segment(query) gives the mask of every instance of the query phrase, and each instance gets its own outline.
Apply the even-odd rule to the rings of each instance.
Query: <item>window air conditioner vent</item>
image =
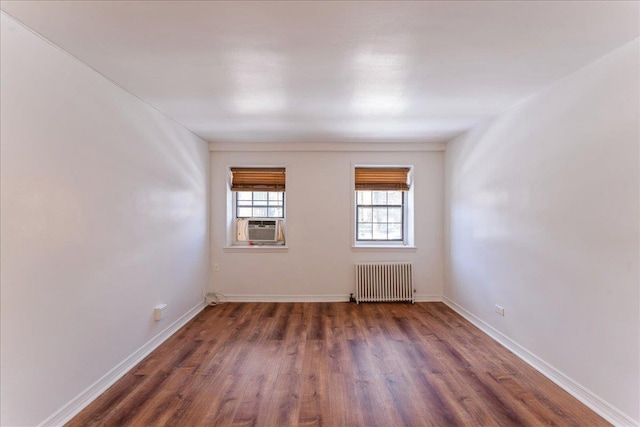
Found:
[[[277,242],[277,220],[253,220],[248,220],[248,225],[247,229],[248,233],[248,240],[251,242]]]

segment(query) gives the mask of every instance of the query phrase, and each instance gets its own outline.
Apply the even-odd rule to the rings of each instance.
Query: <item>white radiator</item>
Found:
[[[414,302],[412,264],[407,262],[375,262],[371,263],[358,263],[355,265],[356,269],[356,302],[382,302],[407,301]]]

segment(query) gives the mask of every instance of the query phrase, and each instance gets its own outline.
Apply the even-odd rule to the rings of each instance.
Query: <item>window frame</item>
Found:
[[[400,249],[415,249],[414,230],[414,220],[415,216],[414,211],[414,180],[413,178],[414,166],[406,164],[379,164],[351,163],[350,190],[352,211],[351,218],[351,238],[353,250],[370,250],[395,248]],[[357,222],[358,218],[357,190],[355,190],[355,172],[356,168],[408,168],[409,190],[403,192],[403,240],[358,240],[357,234],[358,226]]]
[[[252,198],[250,206],[240,206],[239,203],[238,196],[241,191],[236,191],[232,191],[233,209],[234,219],[260,218],[263,219],[279,219],[284,220],[286,214],[285,209],[285,205],[286,191],[278,192],[271,191],[266,193],[282,193],[282,202],[277,205],[269,205],[269,200],[267,195],[266,205],[255,205],[254,193],[261,192],[264,191],[242,191],[246,193],[252,193]],[[267,208],[267,216],[238,216],[238,209],[243,207],[258,208]],[[282,208],[282,216],[268,216],[268,208]]]
[[[227,219],[226,223],[227,239],[227,244],[223,247],[227,250],[237,249],[239,251],[252,250],[270,251],[270,249],[277,252],[282,251],[287,251],[288,247],[286,243],[287,228],[286,183],[287,179],[285,173],[285,187],[284,191],[276,191],[283,194],[282,204],[277,206],[282,208],[282,217],[255,217],[256,218],[274,220],[280,222],[284,240],[280,240],[274,243],[262,243],[253,245],[248,242],[237,240],[237,223],[238,219],[254,218],[254,217],[237,217],[237,196],[231,188],[232,184],[232,174],[231,172],[233,168],[254,168],[258,169],[263,168],[281,168],[287,170],[287,165],[239,165],[227,165],[226,169],[227,173],[226,188],[226,205]]]

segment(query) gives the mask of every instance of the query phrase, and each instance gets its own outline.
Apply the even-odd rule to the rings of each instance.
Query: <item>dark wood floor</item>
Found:
[[[69,426],[99,425],[130,426],[154,425],[199,426],[251,425],[256,426],[318,425],[333,426],[533,426],[550,425],[582,427],[608,425],[604,420],[441,303],[393,304],[304,303],[229,303],[208,308],[161,346],[70,422]]]

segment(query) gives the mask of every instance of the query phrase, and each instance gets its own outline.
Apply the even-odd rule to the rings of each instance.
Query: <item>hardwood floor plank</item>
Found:
[[[265,425],[282,426],[295,426],[299,417],[300,403],[301,383],[299,374],[283,373],[277,375],[274,390],[273,397],[270,401],[270,405],[267,410],[268,416]]]
[[[359,404],[356,396],[355,377],[348,373],[330,373],[328,379],[328,389],[330,390],[328,398],[329,412],[328,426],[365,426],[361,411],[358,410]]]
[[[232,425],[236,412],[240,405],[243,394],[250,377],[249,375],[237,375],[231,377],[229,386],[224,393],[218,392],[214,392],[210,384],[208,388],[209,393],[204,393],[205,402],[209,401],[208,407],[203,410],[204,414],[204,421],[197,424],[184,424],[187,425],[221,426]]]
[[[467,371],[464,377],[466,383],[470,385],[476,396],[482,401],[484,405],[488,406],[491,410],[492,415],[497,419],[500,425],[506,425],[529,426],[531,425],[526,418],[521,415],[517,409],[505,395],[497,393],[490,385],[488,375],[484,374],[477,374],[471,371]]]
[[[205,421],[213,408],[217,408],[228,399],[227,394],[232,392],[233,389],[239,387],[238,383],[242,381],[242,377],[231,375],[221,375],[213,377],[195,375],[192,380],[190,386],[179,394],[175,396],[174,405],[166,418],[160,422],[152,425],[177,426],[199,426],[207,423]]]
[[[403,425],[401,415],[397,412],[394,402],[387,391],[384,381],[376,375],[372,375],[366,378],[356,378],[356,394],[363,417],[366,426],[378,426],[382,427]]]
[[[300,406],[297,424],[306,426],[313,425],[326,425],[328,417],[327,411],[328,387],[328,351],[326,342],[319,340],[307,340],[305,350],[305,357],[302,370],[300,390]]]
[[[90,405],[93,410],[91,411],[84,410],[70,421],[67,426],[78,426],[99,425],[103,424],[103,420],[120,404],[125,400],[127,396],[139,387],[147,378],[141,375],[128,374],[118,381],[105,392],[101,395]]]
[[[289,325],[285,339],[285,343],[283,352],[281,356],[279,373],[284,374],[300,374],[302,370],[305,352],[307,332],[307,326],[303,321],[302,313],[296,313],[289,316]]]
[[[279,315],[275,323],[273,328],[267,337],[268,340],[282,340],[286,337],[289,324],[289,315]]]
[[[248,382],[233,420],[232,425],[252,426],[263,425],[264,413],[264,408],[269,402],[265,403],[271,394],[276,377],[274,373],[263,373],[265,374],[253,375]]]
[[[442,303],[392,304],[304,303],[226,303],[215,307],[208,307],[69,422],[69,426],[377,426],[537,426],[544,425],[594,427],[610,425],[604,420]]]
[[[475,393],[463,380],[458,374],[432,374],[424,372],[424,381],[428,382],[437,392],[441,398],[451,410],[453,416],[459,421],[449,425],[496,427],[500,425],[492,413],[490,408],[481,400],[477,398]]]
[[[325,343],[327,347],[327,355],[328,373],[349,373],[351,369],[351,362],[347,345],[346,340],[331,340]]]
[[[451,420],[441,416],[424,418],[420,405],[424,405],[425,401],[425,394],[420,392],[404,374],[384,374],[384,378],[386,386],[393,401],[393,405],[400,416],[403,426],[414,426],[419,427],[433,425],[455,425]]]
[[[491,372],[487,374],[510,395],[515,400],[521,405],[526,406],[527,412],[531,412],[535,417],[534,421],[540,420],[546,425],[564,425],[578,427],[575,423],[564,421],[560,413],[553,410],[542,401],[536,397],[534,392],[526,390],[512,378],[510,374],[506,374],[498,372]]]
[[[276,313],[278,309],[278,304],[276,303],[267,303],[265,304],[265,308],[263,311],[261,315],[261,317],[275,317]]]
[[[404,341],[390,341],[388,344],[394,353],[396,358],[402,365],[411,367],[417,370],[427,370],[431,373],[437,374],[446,372],[447,368],[446,364],[440,361],[439,356],[436,351],[427,345],[414,342]]]
[[[434,378],[442,377],[438,374],[432,374],[424,371],[420,372],[411,373],[410,380],[416,384],[416,388],[427,411],[430,414],[427,420],[429,424],[435,423],[437,425],[462,425],[462,418],[448,398],[452,396],[450,388],[438,388],[434,383]],[[479,420],[473,419],[475,423]]]
[[[98,417],[89,417],[89,422],[80,425],[85,425],[89,426],[96,425],[105,425],[109,426],[128,425],[131,421],[142,408],[144,403],[152,399],[156,393],[160,391],[162,386],[169,376],[168,372],[159,371],[158,373],[151,375],[138,387],[120,401],[113,407],[104,412]],[[74,419],[71,423],[73,426]]]
[[[157,393],[156,393],[140,405],[135,415],[131,416],[127,424],[134,425],[163,425],[168,421],[180,404],[184,390],[189,390],[195,378],[193,374],[194,369],[190,368],[177,368],[168,375],[167,379]]]

